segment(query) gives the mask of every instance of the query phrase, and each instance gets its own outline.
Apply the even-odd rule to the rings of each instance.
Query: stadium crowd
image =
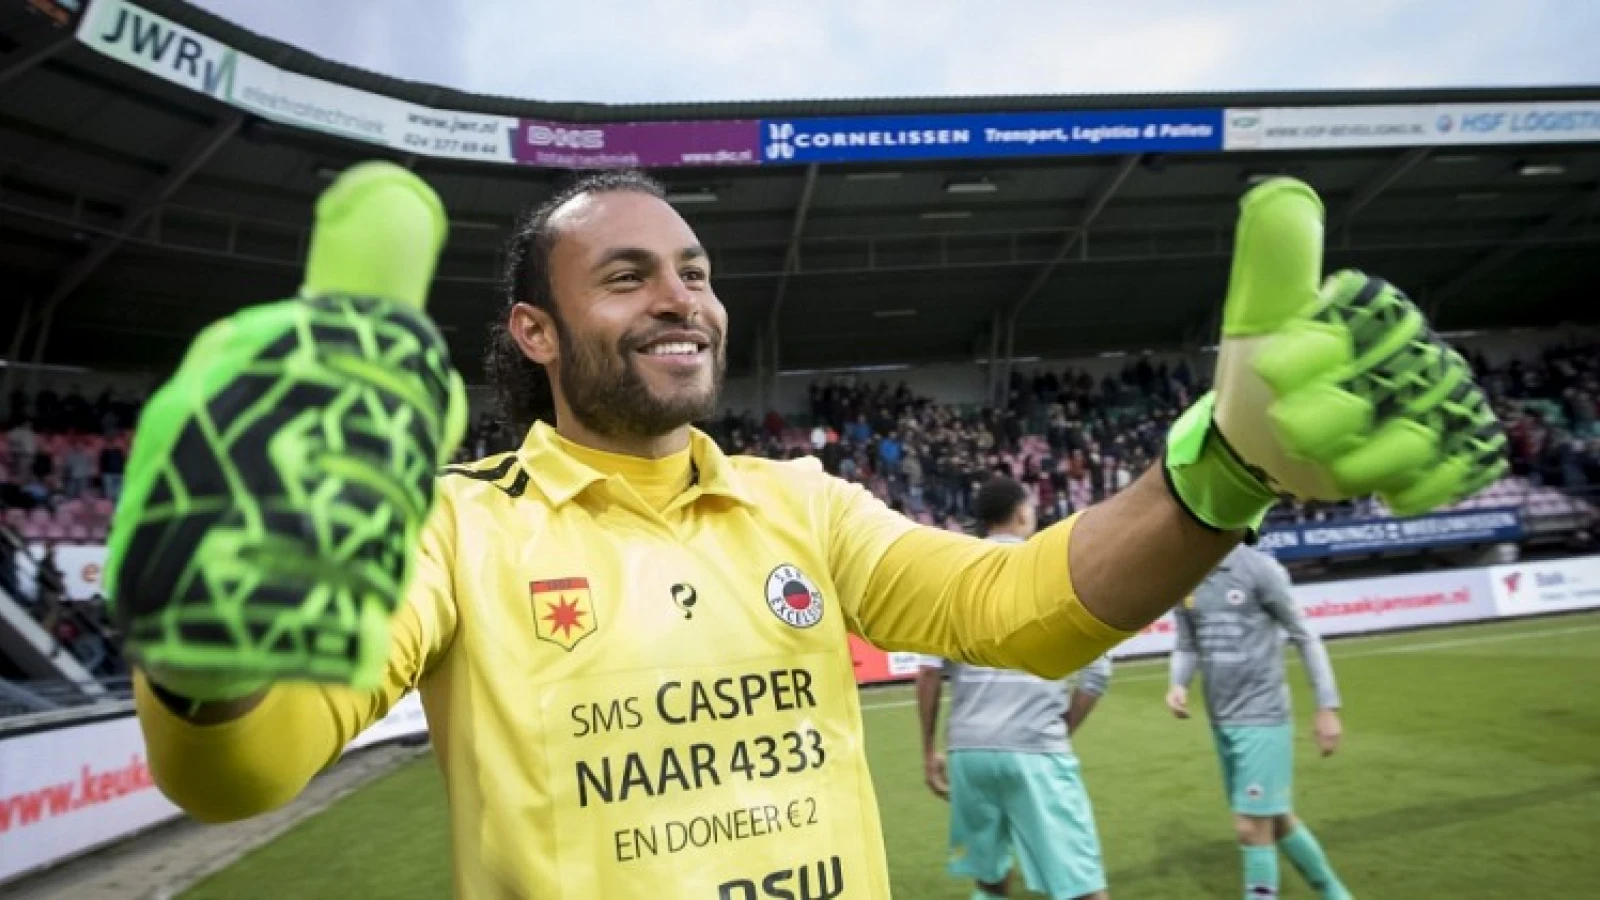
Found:
[[[893,506],[920,521],[960,528],[970,522],[972,493],[991,472],[1016,476],[1033,492],[1045,522],[1058,520],[1121,489],[1159,458],[1165,433],[1175,417],[1209,386],[1185,364],[1134,357],[1115,375],[1096,377],[1075,368],[1012,373],[1003,407],[958,406],[915,394],[908,385],[835,377],[810,384],[808,409],[790,418],[771,410],[763,418],[731,412],[702,426],[729,452],[780,458],[813,455],[833,474],[862,484]],[[13,391],[0,447],[0,507],[7,527],[28,542],[101,541],[119,490],[140,402],[128,392],[104,391],[92,400],[74,385],[60,392],[48,388],[31,397]],[[1471,356],[1509,433],[1514,476],[1529,485],[1585,494],[1600,481],[1600,345],[1586,343],[1549,348],[1537,357],[1494,366],[1480,353]],[[484,414],[457,453],[459,460],[478,458],[516,446],[519,436]],[[1293,506],[1276,513],[1291,519],[1322,519],[1344,514],[1382,514],[1382,509]]]
[[[898,510],[925,523],[960,530],[970,527],[975,489],[994,472],[1016,477],[1031,491],[1046,525],[1119,491],[1159,458],[1164,436],[1175,417],[1209,386],[1182,362],[1172,365],[1138,356],[1114,376],[1095,377],[1075,368],[1012,374],[1003,407],[958,406],[915,394],[908,385],[835,377],[810,384],[807,410],[791,418],[771,410],[763,418],[730,412],[702,426],[727,452],[781,458],[815,455],[829,472],[861,484]],[[67,597],[52,548],[60,542],[102,543],[120,486],[140,402],[127,392],[104,391],[92,400],[75,385],[61,392],[46,388],[33,397],[13,391],[0,447],[0,586],[24,604],[57,641],[96,674],[112,674],[121,666],[102,600]],[[1577,344],[1546,349],[1538,358],[1493,365],[1481,354],[1471,355],[1509,437],[1513,476],[1482,503],[1522,502],[1547,488],[1589,497],[1600,482],[1600,344]],[[490,415],[483,415],[456,454],[462,462],[513,448],[520,438]],[[1385,514],[1370,503],[1337,507],[1293,504],[1274,511],[1279,520],[1300,521]]]
[[[1095,377],[1072,368],[1012,374],[1005,407],[964,409],[914,395],[907,385],[867,384],[843,377],[811,385],[809,418],[801,425],[770,411],[764,420],[730,414],[707,427],[728,450],[780,458],[814,453],[833,474],[862,483],[892,506],[924,521],[953,527],[969,519],[972,492],[992,471],[1020,479],[1034,496],[1045,524],[1069,515],[1123,488],[1159,458],[1169,424],[1209,386],[1181,361],[1173,367],[1142,357],[1127,363],[1118,376]],[[1481,354],[1471,355],[1509,436],[1513,481],[1490,493],[1506,498],[1550,486],[1572,494],[1588,494],[1600,481],[1600,423],[1596,417],[1600,386],[1600,345],[1584,344],[1547,349],[1538,359],[1494,366]],[[1273,511],[1277,521],[1303,521],[1387,514],[1378,503],[1366,502],[1345,504],[1290,504]]]

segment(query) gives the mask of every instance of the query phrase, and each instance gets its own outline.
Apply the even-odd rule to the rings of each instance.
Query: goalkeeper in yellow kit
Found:
[[[139,671],[137,704],[158,784],[176,803],[207,822],[249,817],[286,802],[410,689],[420,691],[449,794],[457,895],[469,898],[887,898],[889,886],[846,634],[883,646],[1057,678],[1092,660],[1178,602],[1260,521],[1279,494],[1329,499],[1377,493],[1406,514],[1470,494],[1500,473],[1503,441],[1463,360],[1435,339],[1412,304],[1385,284],[1350,272],[1321,282],[1322,205],[1304,184],[1273,181],[1244,198],[1215,389],[1174,426],[1164,461],[1115,498],[1012,546],[916,526],[813,462],[729,458],[689,424],[716,410],[728,325],[705,250],[652,181],[630,172],[587,175],[519,223],[509,254],[507,307],[490,351],[490,376],[524,441],[518,450],[436,474],[464,430],[462,385],[422,308],[446,226],[437,196],[409,172],[375,163],[347,172],[321,200],[302,295],[245,311],[208,329],[144,414],[112,534],[107,580]]]

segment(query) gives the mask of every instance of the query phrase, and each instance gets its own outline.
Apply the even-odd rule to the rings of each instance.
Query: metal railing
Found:
[[[44,567],[42,558],[35,557],[21,536],[4,524],[0,524],[0,553],[7,557],[0,560],[0,590],[13,598],[39,622],[53,641],[57,641],[56,627],[69,623],[79,635],[72,645],[61,645],[66,652],[71,652],[85,668],[98,675],[114,678],[124,669],[115,633],[83,604],[67,599],[59,571],[49,572]]]
[[[133,681],[126,675],[94,680],[103,693],[97,694],[85,689],[84,685],[65,680],[0,681],[0,737],[9,731],[38,726],[65,723],[106,714],[132,711]]]

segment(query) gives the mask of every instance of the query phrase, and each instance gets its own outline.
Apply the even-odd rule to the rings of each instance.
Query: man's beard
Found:
[[[557,329],[562,348],[557,372],[569,412],[591,431],[610,437],[656,437],[688,424],[708,419],[715,414],[725,373],[720,333],[710,332],[711,383],[705,390],[683,391],[664,398],[654,394],[637,367],[635,350],[649,340],[626,336],[613,348],[596,341],[582,341],[558,322]]]

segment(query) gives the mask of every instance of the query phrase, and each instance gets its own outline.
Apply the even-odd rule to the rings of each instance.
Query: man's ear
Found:
[[[559,358],[559,342],[554,318],[549,312],[531,304],[518,302],[512,306],[507,327],[510,335],[525,355],[532,361],[541,365],[549,365]]]

